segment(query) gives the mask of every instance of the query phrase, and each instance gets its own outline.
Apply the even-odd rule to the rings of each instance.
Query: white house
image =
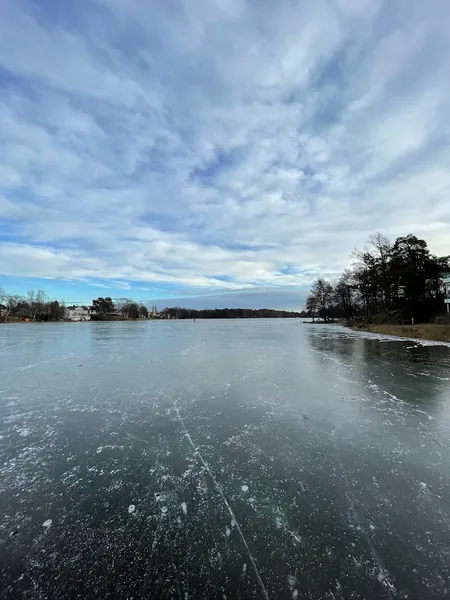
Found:
[[[91,312],[89,307],[83,306],[71,306],[65,308],[64,315],[64,320],[77,321],[87,321],[91,320]]]

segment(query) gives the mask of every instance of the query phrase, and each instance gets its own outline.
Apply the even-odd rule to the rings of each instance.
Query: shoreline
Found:
[[[450,325],[441,325],[430,323],[423,323],[425,324],[411,325],[375,324],[367,325],[365,327],[355,326],[350,327],[353,331],[358,332],[358,331],[379,334],[388,335],[400,338],[404,338],[442,342],[450,342]]]

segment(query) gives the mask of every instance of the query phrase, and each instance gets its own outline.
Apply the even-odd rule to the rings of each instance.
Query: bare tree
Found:
[[[318,307],[318,302],[315,296],[311,295],[309,295],[306,299],[305,307],[308,312],[309,316],[313,318],[313,323],[316,316]]]
[[[354,297],[354,290],[356,286],[354,282],[353,273],[347,269],[342,274],[334,287],[334,297],[333,299],[337,307],[347,319],[353,319],[354,315],[354,307],[356,300]]]
[[[4,289],[0,287],[0,303],[4,308],[4,319],[5,323],[7,321],[8,311],[8,302],[7,300],[8,296]]]
[[[380,279],[381,297],[383,308],[389,308],[391,301],[391,283],[389,273],[389,269],[392,251],[392,245],[389,239],[379,232],[369,236],[369,244],[376,261],[379,281]]]
[[[10,314],[14,312],[17,307],[23,300],[21,296],[14,294],[10,294],[6,293],[3,289],[0,289],[0,301],[5,307],[4,322],[6,323]]]
[[[118,298],[114,300],[114,304],[117,312],[123,314],[121,315],[125,315],[128,314],[128,310],[133,301],[131,299],[122,297],[123,298]]]
[[[30,313],[34,322],[39,314],[41,314],[44,310],[45,306],[48,302],[46,294],[43,290],[29,290],[27,295],[27,299],[29,306]]]
[[[312,310],[314,305],[317,311],[326,323],[328,319],[328,313],[333,301],[333,288],[331,284],[323,278],[319,278],[314,283],[312,287],[310,296],[307,299],[307,309]]]

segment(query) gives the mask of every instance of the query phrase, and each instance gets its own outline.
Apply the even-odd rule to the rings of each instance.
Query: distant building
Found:
[[[7,307],[2,304],[0,304],[0,317],[5,317],[7,313]]]
[[[442,276],[443,283],[444,285],[444,301],[446,305],[447,309],[447,312],[450,313],[450,273],[447,273]]]
[[[64,320],[77,321],[91,321],[91,311],[89,307],[85,306],[70,306],[65,308],[64,315]]]

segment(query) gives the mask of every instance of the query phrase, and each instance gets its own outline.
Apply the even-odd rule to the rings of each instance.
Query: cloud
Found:
[[[394,237],[412,232],[427,239],[433,252],[448,254],[450,171],[449,121],[450,93],[449,39],[446,30],[450,9],[444,0],[426,6],[419,0],[406,3],[309,0],[282,0],[275,10],[273,3],[236,0],[149,2],[142,0],[91,0],[59,7],[23,0],[3,0],[0,27],[0,275],[40,278],[62,278],[122,289],[164,287],[186,296],[227,292],[260,294],[257,306],[294,295],[319,275],[332,276],[347,265],[350,251],[376,229]]]

